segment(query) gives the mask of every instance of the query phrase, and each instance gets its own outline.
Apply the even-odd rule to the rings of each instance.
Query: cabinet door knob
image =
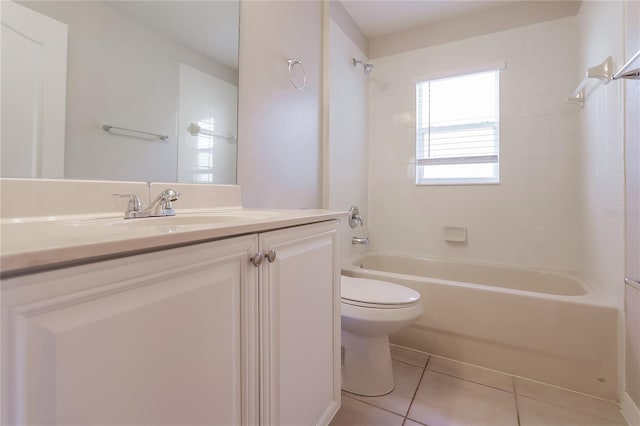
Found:
[[[272,249],[273,250],[269,250],[268,253],[265,254],[265,256],[269,263],[273,263],[275,261],[276,257],[276,252]]]
[[[258,253],[257,253],[252,257],[250,258],[250,262],[256,267],[260,266],[261,262],[262,262],[263,258],[262,254]]]

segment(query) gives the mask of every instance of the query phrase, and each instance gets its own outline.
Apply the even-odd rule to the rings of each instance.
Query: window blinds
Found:
[[[417,166],[427,167],[432,166],[474,164],[498,164],[499,89],[499,70],[493,70],[470,74],[421,82],[417,83],[417,108],[416,127],[417,135],[416,152]],[[466,178],[470,177],[468,171],[462,175]],[[450,176],[442,176],[455,179],[456,175]],[[450,170],[461,170],[457,167]]]

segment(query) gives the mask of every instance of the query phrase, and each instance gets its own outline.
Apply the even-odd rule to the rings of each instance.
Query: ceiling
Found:
[[[411,28],[458,17],[494,7],[502,6],[514,1],[504,0],[495,1],[481,0],[470,1],[458,0],[442,0],[438,1],[426,0],[339,0],[365,35],[370,39],[394,33]]]

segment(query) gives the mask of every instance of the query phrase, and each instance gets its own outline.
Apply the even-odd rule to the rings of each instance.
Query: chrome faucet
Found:
[[[352,237],[352,244],[354,245],[359,244],[368,245],[369,243],[368,237]]]
[[[145,211],[149,211],[149,216],[153,217],[166,216],[175,216],[175,211],[173,207],[172,202],[177,200],[181,194],[177,193],[171,189],[167,189],[160,193],[156,198],[149,206]]]
[[[175,211],[173,207],[172,202],[177,200],[182,195],[171,189],[165,189],[146,209],[142,209],[140,200],[138,196],[134,194],[113,194],[114,196],[121,197],[129,197],[129,202],[124,213],[124,219],[154,217],[175,216]]]

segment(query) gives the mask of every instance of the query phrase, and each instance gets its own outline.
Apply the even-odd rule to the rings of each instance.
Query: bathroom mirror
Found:
[[[212,0],[208,1],[2,1],[2,160],[0,175],[4,177],[56,178],[234,184],[236,179],[239,1]]]

